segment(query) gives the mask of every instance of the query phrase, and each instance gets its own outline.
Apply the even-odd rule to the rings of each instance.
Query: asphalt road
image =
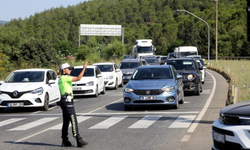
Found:
[[[97,98],[88,96],[82,97],[75,97],[75,108],[78,116],[79,128],[81,136],[89,143],[84,149],[89,150],[171,150],[202,150],[211,149],[212,141],[211,124],[218,118],[220,109],[224,107],[226,102],[228,85],[226,81],[222,76],[215,72],[208,70],[206,79],[203,85],[203,91],[200,96],[197,96],[185,93],[185,103],[180,105],[178,110],[156,107],[143,107],[130,111],[125,111],[123,107],[122,96],[123,87],[116,90],[106,90],[106,95],[100,95]],[[4,113],[0,113],[0,145],[1,149],[10,150],[42,150],[71,149],[61,147],[61,127],[62,119],[60,106],[52,105],[48,111],[40,111],[36,109],[7,109]],[[72,136],[71,129],[69,129],[69,136],[71,141],[76,143]]]

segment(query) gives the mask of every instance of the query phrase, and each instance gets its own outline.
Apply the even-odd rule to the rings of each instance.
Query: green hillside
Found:
[[[36,14],[25,20],[19,19],[13,20],[4,26],[0,26],[0,57],[2,61],[0,63],[0,68],[10,69],[14,67],[43,67],[60,64],[67,55],[72,55],[77,60],[91,59],[92,61],[99,60],[108,60],[112,58],[119,58],[131,52],[136,39],[144,39],[142,38],[152,39],[157,49],[157,54],[165,55],[173,51],[174,47],[182,45],[192,45],[198,47],[199,52],[202,56],[207,57],[208,53],[207,49],[208,33],[207,27],[205,23],[193,16],[183,12],[176,12],[177,9],[185,9],[208,22],[210,28],[211,44],[211,58],[215,56],[215,29],[216,17],[215,10],[216,6],[214,1],[208,0],[111,0],[94,0],[92,1],[84,2],[74,6],[55,8]],[[218,33],[218,56],[250,56],[250,50],[246,35],[246,0],[224,0],[219,2]],[[121,44],[121,37],[101,37],[81,36],[81,47],[78,46],[79,35],[78,34],[80,24],[95,24],[122,25],[125,34],[124,45]]]

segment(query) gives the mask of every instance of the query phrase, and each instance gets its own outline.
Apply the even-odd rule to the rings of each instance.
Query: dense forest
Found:
[[[38,13],[24,19],[18,18],[12,20],[4,25],[0,25],[0,70],[10,70],[14,68],[43,67],[47,67],[60,64],[65,59],[73,59],[77,61],[91,60],[93,62],[102,60],[109,60],[115,58],[120,58],[125,54],[130,54],[136,39],[152,39],[157,49],[156,53],[159,55],[166,55],[174,50],[174,47],[192,45],[198,47],[200,53],[205,59],[208,54],[208,29],[206,24],[197,18],[185,12],[177,12],[176,9],[184,9],[198,16],[207,22],[210,28],[210,34],[211,48],[210,56],[212,59],[215,55],[216,4],[214,0],[94,0],[82,2],[74,6],[54,8]],[[246,11],[247,0],[224,0],[218,2],[218,56],[250,56],[250,51],[249,44],[247,40],[246,29],[247,16]],[[80,24],[96,24],[121,25],[124,29],[124,46],[121,42],[121,37],[82,36],[80,40],[81,43],[79,47],[79,28]]]

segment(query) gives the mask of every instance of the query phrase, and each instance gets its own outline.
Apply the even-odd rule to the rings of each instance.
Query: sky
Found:
[[[62,6],[66,8],[67,7],[70,5],[73,6],[85,1],[87,0],[0,0],[0,20],[3,21],[11,21],[11,19],[16,19],[20,18],[25,19],[26,17],[28,18],[36,13],[40,13],[53,7],[56,8]]]

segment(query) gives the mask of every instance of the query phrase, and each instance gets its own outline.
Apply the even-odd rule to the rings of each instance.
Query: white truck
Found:
[[[188,55],[198,55],[198,51],[197,47],[191,46],[179,46],[181,47],[176,47],[174,50],[174,57],[178,58],[190,56]]]
[[[150,39],[139,39],[141,40],[136,40],[136,45],[133,47],[132,54],[134,58],[141,58],[142,56],[155,55],[155,53],[156,49],[152,43],[152,40]]]

